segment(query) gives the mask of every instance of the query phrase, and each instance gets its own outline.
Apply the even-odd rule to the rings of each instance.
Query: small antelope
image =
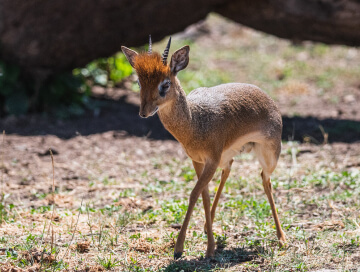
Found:
[[[202,195],[206,221],[204,228],[207,235],[207,246],[206,257],[214,257],[215,243],[212,228],[216,208],[224,185],[229,175],[234,156],[243,151],[249,151],[253,149],[262,167],[261,175],[265,192],[269,200],[276,227],[280,248],[286,243],[285,235],[280,224],[273,197],[270,176],[276,167],[281,149],[282,119],[279,111],[273,100],[255,85],[236,83],[224,84],[209,88],[203,87],[193,90],[187,97],[177,78],[177,73],[186,68],[189,62],[189,46],[182,47],[173,54],[169,66],[167,60],[171,42],[171,37],[162,56],[152,51],[152,44],[150,35],[148,52],[138,53],[123,46],[121,48],[127,59],[138,75],[139,81],[141,102],[139,115],[144,118],[158,114],[164,126],[181,144],[192,161],[198,180],[190,195],[188,209],[177,240],[174,251],[174,258],[178,259],[183,254],[186,231],[197,199]],[[208,185],[218,167],[222,168],[221,181],[211,207]]]

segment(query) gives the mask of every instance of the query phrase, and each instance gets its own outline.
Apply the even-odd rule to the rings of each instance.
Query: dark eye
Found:
[[[163,82],[163,83],[159,85],[159,93],[161,97],[164,97],[169,88],[171,84],[171,82],[170,81],[167,81]]]

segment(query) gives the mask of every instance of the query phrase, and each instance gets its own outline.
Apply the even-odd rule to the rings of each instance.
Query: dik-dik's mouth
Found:
[[[148,118],[149,116],[153,116],[158,110],[160,108],[156,107],[154,111],[147,115],[143,112],[141,112],[139,113],[140,117],[144,118]]]
[[[153,116],[158,110],[160,108],[156,107],[155,110],[148,116]]]

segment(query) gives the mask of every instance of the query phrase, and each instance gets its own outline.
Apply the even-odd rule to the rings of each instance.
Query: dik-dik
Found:
[[[209,88],[203,87],[193,90],[187,97],[177,78],[177,73],[186,68],[189,62],[189,46],[182,47],[173,54],[169,65],[166,63],[171,41],[171,37],[162,56],[151,49],[151,36],[150,39],[148,52],[138,53],[122,45],[122,51],[131,65],[137,72],[139,80],[141,104],[139,113],[141,117],[146,118],[157,113],[164,126],[181,144],[192,161],[198,180],[190,195],[188,209],[175,246],[174,254],[175,260],[183,254],[186,232],[190,218],[197,200],[201,193],[206,217],[205,229],[208,241],[206,255],[208,257],[214,256],[215,244],[212,228],[216,208],[223,188],[230,171],[234,156],[240,152],[254,150],[262,168],[261,175],[265,192],[269,200],[276,228],[280,246],[283,246],[286,241],[277,213],[273,197],[270,176],[277,164],[281,148],[282,121],[280,112],[272,99],[255,85],[236,83],[224,84]],[[208,185],[218,167],[222,168],[221,182],[211,207]]]

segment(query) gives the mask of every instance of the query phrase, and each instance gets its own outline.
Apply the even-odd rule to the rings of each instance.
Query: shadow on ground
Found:
[[[15,134],[27,136],[36,135],[55,135],[61,138],[71,138],[79,134],[84,136],[109,131],[115,131],[125,135],[132,135],[140,137],[146,137],[157,140],[174,139],[164,128],[157,115],[150,118],[144,119],[140,118],[138,114],[139,105],[137,94],[133,92],[123,90],[118,99],[98,99],[102,105],[100,108],[94,111],[87,111],[84,115],[64,120],[41,116],[42,115],[32,115],[20,117],[8,117],[0,120],[0,129],[6,131],[6,134]],[[320,144],[324,143],[324,132],[328,134],[328,142],[342,142],[351,143],[360,141],[360,121],[326,118],[328,119],[319,119],[315,117],[295,117],[283,116],[284,129],[283,130],[283,140],[294,140],[303,142],[305,138],[313,143]]]
[[[230,250],[216,250],[215,257],[212,259],[206,259],[202,258],[191,260],[184,260],[174,261],[169,264],[165,269],[166,272],[178,272],[182,271],[186,272],[199,271],[211,271],[215,268],[219,268],[220,267],[225,268],[229,268],[245,262],[253,261],[257,259],[261,260],[258,255],[258,254],[264,250],[261,248],[254,249],[240,248],[234,248]]]
[[[324,143],[326,137],[328,137],[328,142],[330,143],[339,142],[352,143],[360,141],[360,122],[352,120],[346,119],[335,119],[331,118],[319,119],[315,117],[293,117],[283,116],[283,132],[282,136],[283,140],[294,140],[302,142],[306,140],[316,144],[320,144]]]

